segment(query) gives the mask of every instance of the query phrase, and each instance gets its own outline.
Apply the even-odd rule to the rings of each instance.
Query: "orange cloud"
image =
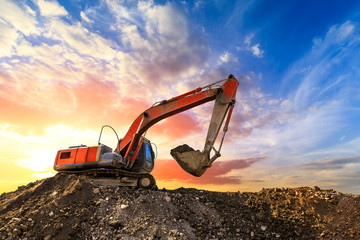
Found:
[[[26,106],[19,103],[8,100],[0,97],[0,106],[1,104],[0,113],[1,118],[0,122],[10,123],[16,126],[15,131],[20,133],[24,135],[31,133],[40,135],[44,133],[43,129],[49,124],[47,123],[56,121],[54,115],[49,112],[44,111],[35,108],[31,106]]]
[[[113,124],[118,127],[125,124],[130,125],[135,118],[144,110],[148,108],[150,104],[143,100],[129,97],[122,97],[118,88],[113,82],[104,82],[97,78],[90,76],[82,83],[70,84],[59,82],[43,83],[40,81],[24,81],[19,84],[23,85],[18,89],[14,79],[5,74],[1,74],[0,79],[4,80],[6,84],[0,85],[0,102],[1,106],[0,110],[1,122],[10,123],[20,128],[25,128],[35,134],[41,134],[44,128],[52,125],[63,124],[82,128],[86,125],[86,128],[98,127],[104,124]]]
[[[174,139],[179,138],[183,138],[187,136],[190,136],[196,133],[198,133],[202,131],[202,129],[197,121],[196,121],[189,115],[185,113],[181,113],[176,115],[175,115],[163,120],[160,122],[156,124],[151,128],[151,132],[157,135],[165,135],[170,138]]]
[[[48,82],[44,82],[40,80],[24,80],[18,84],[22,85],[19,89],[17,80],[4,73],[0,73],[0,80],[2,80],[7,84],[0,84],[0,102],[1,106],[0,113],[1,118],[0,123],[10,123],[16,127],[13,130],[22,134],[28,134],[43,135],[46,127],[62,124],[80,129],[98,129],[105,124],[111,125],[116,129],[128,129],[136,117],[151,106],[151,102],[140,98],[133,98],[131,92],[127,93],[121,93],[121,89],[113,82],[106,81],[102,81],[99,77],[87,75],[83,82],[77,83],[67,83],[54,81]],[[186,137],[202,131],[199,123],[188,114],[182,113],[163,120],[152,127],[150,131],[158,136],[167,137],[173,139]],[[122,137],[126,133],[122,132],[118,134]]]
[[[159,180],[171,181],[173,180],[185,183],[202,184],[224,185],[225,184],[237,184],[241,183],[241,176],[233,176],[228,174],[233,170],[243,169],[249,167],[253,164],[263,159],[265,157],[260,157],[256,158],[240,159],[235,160],[225,161],[218,161],[213,163],[211,168],[206,171],[203,176],[199,178],[193,176],[186,172],[179,166],[175,160],[157,160],[154,169],[152,173],[158,181]]]

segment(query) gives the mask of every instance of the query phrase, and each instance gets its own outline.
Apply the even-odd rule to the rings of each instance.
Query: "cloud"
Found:
[[[64,7],[60,6],[58,2],[56,1],[37,0],[38,5],[40,10],[41,15],[46,16],[63,16],[68,14]]]
[[[318,38],[312,49],[296,62],[289,69],[283,81],[283,89],[290,87],[295,90],[290,91],[287,99],[283,100],[284,104],[280,104],[279,113],[276,118],[281,117],[280,125],[273,125],[272,129],[267,128],[258,136],[271,135],[273,145],[269,145],[268,155],[277,159],[286,154],[292,162],[298,162],[310,158],[314,159],[324,157],[335,158],[348,155],[360,154],[347,146],[347,143],[343,144],[344,140],[352,141],[346,138],[341,141],[339,135],[342,137],[350,131],[357,131],[354,124],[358,118],[357,114],[351,109],[350,105],[358,105],[359,101],[353,94],[360,90],[355,81],[359,75],[356,70],[359,66],[355,52],[359,52],[359,32],[354,29],[355,23],[348,21],[344,23],[332,26],[323,38]],[[341,152],[341,156],[335,154],[334,148]],[[277,160],[278,164],[287,162]],[[343,148],[337,147],[340,143]]]
[[[253,38],[254,36],[253,32],[252,34],[251,34],[247,36],[246,36],[244,41],[245,45],[250,46]]]
[[[87,57],[99,59],[109,60],[113,59],[116,55],[116,51],[110,47],[113,46],[112,41],[104,38],[95,33],[90,32],[83,26],[79,23],[69,24],[61,20],[51,20],[49,27],[47,29],[46,37],[62,42],[66,46],[63,46],[70,50],[73,49],[78,52],[79,55],[83,57]]]
[[[81,11],[80,14],[81,18],[86,22],[90,23],[94,21],[91,20],[87,17],[85,12]]]
[[[246,36],[244,41],[245,49],[246,51],[250,51],[251,52],[253,56],[260,58],[264,57],[263,56],[264,50],[260,49],[260,46],[262,46],[258,43],[254,44],[253,41],[253,39],[255,35],[252,32],[250,35]],[[244,48],[240,47],[237,47],[238,50],[242,50]]]
[[[326,49],[329,50],[329,47],[335,44],[336,45],[338,44],[346,46],[349,41],[351,42],[352,37],[354,37],[354,34],[358,34],[356,31],[356,23],[353,22],[349,20],[348,20],[344,22],[344,23],[331,26],[326,34],[323,38],[318,37],[313,39],[313,50],[312,48],[313,53],[317,52],[323,54]]]
[[[121,95],[120,90],[113,81],[103,81],[97,76],[85,75],[83,80],[78,83],[65,83],[53,81],[43,81],[38,79],[34,79],[28,84],[27,93],[23,93],[22,89],[17,89],[17,79],[0,72],[0,102],[3,107],[0,110],[1,119],[0,123],[11,123],[18,126],[18,130],[24,134],[31,132],[34,134],[44,134],[44,129],[53,125],[64,124],[77,127],[81,129],[85,126],[88,128],[99,128],[103,124],[110,124],[117,128],[121,128],[122,132],[120,135],[125,133],[137,116],[150,107],[152,103],[146,101],[142,99],[133,98],[128,94]],[[182,113],[163,120],[158,123],[151,128],[150,132],[160,138],[168,139],[185,138],[204,131],[199,124],[191,115]],[[18,98],[24,100],[19,102]],[[23,118],[24,115],[28,117]]]
[[[284,92],[288,89],[292,89],[282,99],[266,95],[255,87],[250,87],[252,94],[241,93],[237,100],[237,106],[240,111],[235,113],[229,126],[237,126],[229,133],[239,137],[237,143],[240,149],[248,149],[249,144],[253,148],[242,154],[250,154],[254,156],[264,154],[268,156],[267,164],[274,164],[281,165],[289,162],[296,163],[310,158],[314,159],[326,156],[332,158],[336,158],[334,148],[341,152],[342,156],[359,154],[343,141],[352,141],[344,137],[340,144],[344,148],[339,147],[340,136],[351,135],[355,137],[357,131],[355,127],[358,117],[351,106],[356,106],[360,103],[355,92],[360,90],[355,79],[358,79],[358,70],[359,66],[355,52],[359,52],[359,33],[354,22],[348,21],[331,27],[323,37],[318,37],[313,47],[289,68],[283,80],[281,88]],[[248,79],[257,80],[249,74]],[[349,133],[349,129],[353,131],[355,135]],[[252,42],[250,37],[247,42]],[[247,135],[246,139],[240,138]]]
[[[18,31],[27,36],[31,34],[38,34],[39,32],[36,25],[37,23],[33,11],[28,6],[24,6],[24,5],[19,6],[13,2],[8,0],[4,0],[1,2],[0,15],[0,19],[1,19]]]
[[[0,100],[3,106],[0,110],[2,117],[0,122],[8,122],[31,129],[34,133],[43,130],[46,126],[56,125],[60,123],[72,125],[82,128],[82,126],[93,127],[98,127],[103,123],[113,123],[118,126],[123,124],[128,126],[141,112],[149,107],[149,103],[135,99],[126,97],[120,97],[118,87],[112,82],[102,81],[98,78],[91,76],[84,76],[83,82],[70,84],[54,81],[43,81],[40,79],[33,79],[33,81],[21,80],[28,82],[26,94],[22,88],[17,89],[17,78],[13,78],[3,73],[0,77],[5,84],[0,84],[0,91],[1,95]],[[22,98],[22,102],[17,100]],[[24,115],[28,117],[23,118]]]
[[[340,101],[349,97],[349,87],[354,88],[354,81],[357,77],[357,72],[353,70],[358,67],[356,55],[354,52],[358,52],[359,40],[359,31],[357,31],[356,24],[350,21],[331,26],[329,30],[324,37],[318,37],[314,39],[314,43],[311,51],[293,65],[288,71],[283,80],[284,87],[291,85],[291,81],[297,79],[301,79],[300,84],[295,88],[294,86],[294,91],[288,94],[292,96],[292,101],[297,108],[302,108],[307,107],[312,103],[317,103],[326,97],[329,101],[333,100]],[[356,64],[349,68],[349,63]]]
[[[253,55],[259,58],[261,58],[263,55],[264,51],[260,49],[260,44],[257,44],[250,47],[250,48]]]
[[[237,184],[241,183],[241,177],[236,175],[231,174],[231,171],[236,170],[248,168],[257,162],[265,158],[263,156],[258,158],[240,159],[236,160],[224,161],[217,161],[212,164],[212,167],[207,170],[201,178],[195,177],[187,173],[179,166],[175,160],[157,160],[153,172],[154,176],[160,181],[177,181],[185,183],[204,184],[224,185],[227,184]]]
[[[163,120],[158,123],[152,127],[150,131],[155,134],[158,135],[172,139],[176,139],[177,138],[181,139],[187,137],[187,136],[191,136],[199,132],[202,132],[202,128],[200,127],[198,122],[192,118],[189,114],[183,113],[182,113],[170,117]]]
[[[16,41],[18,37],[18,34],[16,30],[10,27],[10,26],[0,19],[0,57],[10,57],[12,54],[14,50],[14,46],[16,45]]]
[[[259,87],[259,82],[262,76],[257,76],[253,73],[238,75],[239,86],[234,110],[230,124],[230,139],[241,139],[250,136],[254,131],[259,132],[287,122],[293,114],[290,106],[289,105],[289,101],[281,99],[277,99],[269,95],[265,95]]]
[[[350,164],[360,164],[360,156],[353,156],[349,157],[345,157],[332,159],[323,159],[313,162],[306,163],[302,164],[299,165],[300,168],[306,170],[319,170],[319,171],[332,169],[333,170],[338,169],[342,169],[346,166]]]
[[[333,188],[340,189],[344,193],[360,194],[360,171],[353,171],[349,170],[345,173],[336,174],[333,178],[334,179],[328,179],[336,183],[332,185]],[[326,184],[326,182],[323,183]]]
[[[34,17],[36,13],[27,6],[19,6],[6,1],[13,14],[11,15],[5,13],[1,16],[6,18],[6,22],[0,21],[7,33],[2,35],[0,40],[2,55],[17,57],[15,62],[8,61],[1,63],[2,69],[14,78],[31,79],[35,76],[47,81],[57,81],[74,83],[83,81],[85,72],[90,75],[98,77],[105,81],[113,81],[125,95],[131,92],[133,97],[148,99],[160,95],[169,97],[169,87],[166,82],[182,81],[186,77],[196,75],[200,67],[205,64],[210,51],[209,47],[203,35],[196,27],[190,24],[186,15],[174,4],[156,5],[152,3],[124,6],[114,1],[108,1],[96,6],[87,8],[82,16],[86,16],[89,21],[93,21],[104,15],[114,17],[118,22],[105,25],[104,30],[108,25],[114,35],[105,38],[96,29],[97,25],[89,25],[86,20],[82,23],[72,19],[65,20],[51,17],[49,13],[59,16],[67,11],[56,2],[39,1],[39,10],[44,9],[44,5],[49,4],[49,12],[43,12],[44,16],[38,18],[40,25],[36,22]],[[13,27],[19,25],[13,15],[29,17],[28,23],[32,23],[37,34],[27,38],[22,38],[17,29],[23,30],[25,34],[29,34],[22,29],[32,29],[28,27]],[[157,91],[147,91],[149,83],[157,87]],[[124,16],[122,12],[127,12],[128,17]],[[102,7],[107,4],[109,9]],[[170,97],[178,93],[174,92]]]
[[[189,23],[189,21],[184,12],[180,11],[175,4],[167,3],[165,5],[143,4],[139,4],[139,9],[126,9],[131,15],[127,17],[120,16],[118,10],[124,8],[122,5],[111,2],[112,9],[112,13],[118,20],[116,29],[121,32],[121,39],[123,44],[127,47],[136,63],[131,69],[141,81],[147,84],[150,83],[157,85],[159,81],[176,81],[193,68],[203,66],[208,58],[210,51],[209,47],[202,33]]]
[[[238,61],[238,59],[228,52],[226,50],[220,57],[219,61],[218,62],[219,66],[220,65],[224,63],[230,63],[228,62],[237,63]]]

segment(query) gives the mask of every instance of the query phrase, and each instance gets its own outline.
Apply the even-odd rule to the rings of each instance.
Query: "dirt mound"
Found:
[[[322,190],[318,188],[272,189],[264,189],[257,193],[229,193],[213,192],[194,189],[160,190],[147,190],[114,186],[99,186],[86,177],[62,174],[20,187],[17,191],[0,195],[0,239],[359,239],[360,227],[359,222],[360,196],[345,195],[332,190]]]
[[[335,212],[333,220],[330,224],[325,226],[324,231],[319,235],[326,239],[332,238],[339,239],[360,239],[360,196],[344,196],[339,202],[335,209]]]

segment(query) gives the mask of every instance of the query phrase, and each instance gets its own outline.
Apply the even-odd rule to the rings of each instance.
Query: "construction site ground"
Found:
[[[285,188],[264,189],[258,192],[216,192],[194,189],[186,189],[168,190],[164,189],[148,190],[112,185],[98,185],[87,177],[64,174],[58,174],[53,177],[37,181],[21,187],[14,192],[4,193],[0,196],[0,239],[100,239],[289,239],[360,239],[360,196],[340,193],[333,190],[323,190],[317,187]]]

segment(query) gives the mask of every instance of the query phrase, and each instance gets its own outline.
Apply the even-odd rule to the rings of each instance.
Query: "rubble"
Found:
[[[0,239],[155,239],[360,239],[360,196],[339,193],[333,190],[323,190],[317,187],[287,188],[278,188],[264,189],[258,192],[230,192],[226,193],[182,188],[175,190],[148,190],[117,186],[99,186],[84,176],[58,174],[55,176],[22,186],[17,191],[1,194],[0,199]]]

